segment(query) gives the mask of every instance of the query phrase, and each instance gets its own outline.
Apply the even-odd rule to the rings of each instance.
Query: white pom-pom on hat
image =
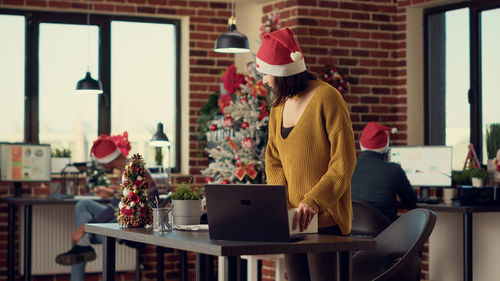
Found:
[[[393,134],[396,134],[398,131],[399,130],[395,127],[394,126],[391,130],[392,135]]]
[[[294,51],[296,52],[291,52],[290,55],[291,59],[295,62],[300,60],[302,57],[302,53],[299,51]]]

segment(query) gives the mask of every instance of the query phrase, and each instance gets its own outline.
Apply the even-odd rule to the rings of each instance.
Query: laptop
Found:
[[[303,239],[305,235],[298,234],[290,236],[286,192],[285,186],[279,185],[251,184],[206,184],[205,189],[209,230],[209,236],[211,240],[248,241],[283,242],[291,242]]]

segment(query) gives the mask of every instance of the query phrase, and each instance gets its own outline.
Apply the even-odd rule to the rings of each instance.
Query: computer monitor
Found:
[[[19,143],[0,143],[0,181],[5,182],[14,182],[14,192],[16,196],[21,196],[22,189],[21,182],[46,182],[51,181],[51,154],[50,145],[31,144]]]
[[[391,147],[388,156],[388,161],[400,164],[407,176],[412,186],[419,187],[450,187],[452,184],[452,180],[451,176],[452,172],[452,147],[448,146],[403,146],[399,147]]]

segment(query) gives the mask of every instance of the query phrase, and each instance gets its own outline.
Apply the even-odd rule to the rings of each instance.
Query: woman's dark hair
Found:
[[[282,77],[275,77],[275,97],[273,102],[273,106],[279,105],[285,102],[287,98],[293,97],[305,89],[308,85],[308,81],[316,79],[316,76],[312,73],[306,70],[306,71],[294,75]]]

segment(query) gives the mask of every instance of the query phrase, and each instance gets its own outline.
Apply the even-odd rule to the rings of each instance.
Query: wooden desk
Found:
[[[419,202],[418,207],[430,209],[437,212],[446,212],[457,213],[462,214],[463,252],[463,281],[472,281],[473,279],[473,213],[500,212],[500,206],[465,206],[457,205],[435,204],[420,204]],[[437,221],[439,222],[439,213]],[[432,244],[429,245],[432,247]]]
[[[115,238],[124,239],[159,246],[194,252],[205,255],[224,256],[226,264],[224,276],[226,280],[240,280],[240,275],[238,271],[239,255],[254,255],[288,253],[319,252],[340,252],[340,281],[350,281],[352,270],[351,257],[352,251],[365,250],[371,250],[376,248],[376,242],[372,239],[362,239],[345,236],[339,236],[315,234],[308,235],[304,240],[292,243],[258,242],[223,241],[211,241],[207,231],[194,232],[182,231],[175,231],[163,233],[153,232],[151,228],[123,228],[114,222],[105,224],[86,224],[85,231],[90,233],[99,234],[104,236],[103,280],[114,281],[115,273],[114,263],[115,259]],[[199,265],[201,264],[199,255],[197,255],[196,281],[207,280],[208,276],[204,275]]]

